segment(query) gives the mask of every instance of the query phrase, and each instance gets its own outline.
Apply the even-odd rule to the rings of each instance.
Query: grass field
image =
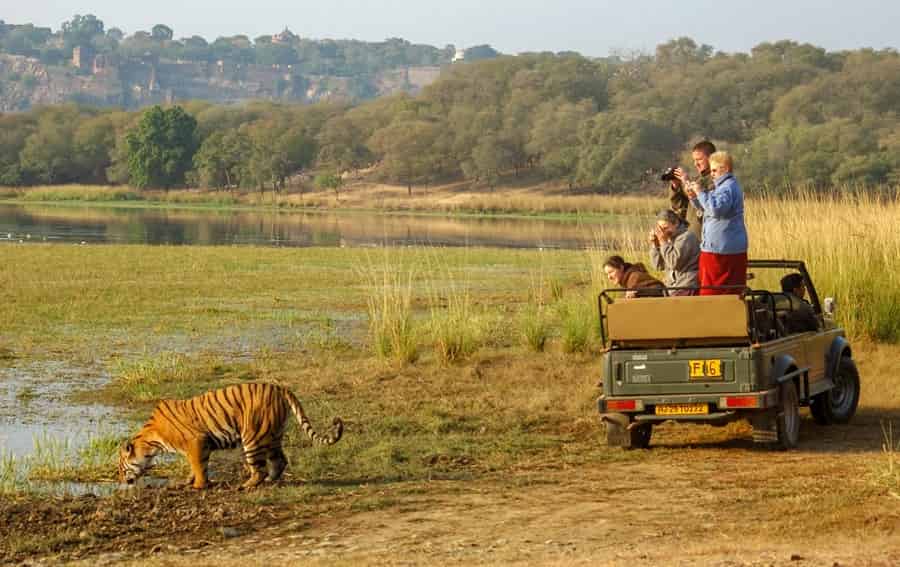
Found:
[[[756,197],[747,204],[753,256],[802,258],[808,262],[821,294],[837,296],[840,321],[848,328],[864,381],[860,415],[851,429],[818,430],[804,419],[808,451],[786,458],[755,450],[742,423],[719,429],[663,426],[652,451],[623,452],[604,448],[595,408],[599,373],[594,305],[596,291],[605,284],[599,265],[609,250],[565,251],[401,248],[391,249],[9,245],[0,246],[0,364],[13,367],[23,362],[60,361],[109,376],[103,388],[71,392],[71,403],[100,401],[117,406],[136,428],[159,397],[192,395],[218,386],[256,380],[282,383],[298,393],[314,426],[323,430],[336,414],[347,422],[346,438],[332,448],[311,449],[293,428],[286,447],[291,464],[285,486],[227,498],[215,492],[200,504],[188,495],[115,496],[86,513],[78,498],[42,512],[46,524],[37,524],[29,511],[41,498],[16,493],[23,466],[34,480],[112,481],[117,437],[100,435],[78,450],[59,440],[43,439],[31,463],[0,458],[0,491],[15,494],[0,501],[0,515],[12,528],[0,545],[0,559],[16,560],[79,549],[156,548],[128,539],[145,528],[173,539],[182,515],[196,519],[184,541],[213,537],[227,519],[254,512],[247,525],[267,525],[263,513],[281,520],[368,517],[357,535],[403,514],[424,517],[433,512],[478,498],[485,518],[500,517],[525,494],[533,494],[566,525],[621,513],[677,540],[701,536],[714,521],[703,510],[728,509],[729,528],[750,534],[790,533],[791,519],[803,513],[808,529],[829,535],[854,524],[872,530],[896,517],[890,510],[900,486],[896,421],[900,420],[900,393],[894,385],[898,330],[898,275],[890,269],[900,250],[900,238],[891,230],[900,220],[898,205],[851,195],[827,201],[807,195],[789,201]],[[643,236],[612,225],[595,235],[599,243],[614,235],[630,258],[644,258]],[[234,453],[215,455],[210,469],[226,487],[236,484],[241,468]],[[134,533],[131,515],[165,501]],[[187,474],[182,461],[173,461],[156,474],[175,477]],[[587,507],[602,491],[612,508],[603,512]],[[664,523],[662,509],[675,510],[692,521]],[[661,201],[645,199],[641,210],[653,210]],[[736,460],[751,464],[752,474],[743,474]],[[435,561],[457,560],[457,555],[437,555]],[[539,519],[519,529],[534,532]],[[570,510],[567,493],[579,495]]]

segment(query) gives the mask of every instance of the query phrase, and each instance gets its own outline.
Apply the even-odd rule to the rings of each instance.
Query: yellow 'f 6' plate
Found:
[[[689,375],[691,380],[719,380],[723,378],[722,367],[722,359],[714,359],[710,360],[689,360]]]
[[[656,415],[703,415],[709,413],[708,404],[704,403],[692,403],[690,404],[663,404],[655,406],[655,411]]]

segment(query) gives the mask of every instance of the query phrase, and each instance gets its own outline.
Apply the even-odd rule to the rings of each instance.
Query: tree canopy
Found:
[[[185,175],[191,166],[195,148],[195,140],[196,120],[179,106],[164,109],[159,106],[155,106],[144,112],[137,126],[128,131],[125,137],[129,180],[136,188],[155,187],[170,188],[184,183]]]
[[[582,190],[631,191],[658,184],[657,172],[676,163],[687,165],[689,147],[704,138],[734,154],[737,170],[744,184],[778,188],[793,184],[825,189],[836,184],[871,185],[900,184],[900,56],[895,50],[863,50],[831,53],[814,46],[787,41],[759,44],[750,53],[724,54],[684,37],[659,46],[654,54],[593,59],[571,53],[507,56],[446,66],[438,79],[417,96],[397,95],[353,105],[287,105],[256,101],[229,107],[191,100],[178,107],[156,108],[140,113],[65,105],[0,117],[0,183],[130,182],[135,185],[168,187],[185,183],[212,187],[283,188],[291,177],[311,169],[338,175],[369,167],[385,180],[412,187],[437,180],[466,179],[492,188],[523,171]],[[217,40],[238,55],[253,44],[245,36]],[[385,45],[401,51],[408,46],[401,40],[386,40]],[[199,37],[190,41],[197,50],[212,48]],[[305,42],[285,33],[286,41]]]

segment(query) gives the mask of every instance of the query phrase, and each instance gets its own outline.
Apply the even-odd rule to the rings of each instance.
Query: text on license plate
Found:
[[[722,378],[722,359],[712,359],[710,360],[689,360],[689,375],[691,380],[714,379],[718,379]]]
[[[662,404],[655,406],[655,411],[656,415],[700,415],[708,413],[708,404],[704,403],[691,403],[689,404]]]

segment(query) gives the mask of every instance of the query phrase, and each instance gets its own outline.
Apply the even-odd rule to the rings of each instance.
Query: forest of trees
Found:
[[[397,95],[350,106],[329,104],[291,105],[258,102],[221,107],[202,102],[131,112],[65,105],[0,116],[0,184],[127,183],[140,187],[201,186],[215,188],[281,189],[297,173],[315,169],[324,187],[327,176],[376,164],[378,176],[409,187],[441,180],[469,179],[489,187],[524,170],[575,188],[618,192],[638,189],[652,182],[659,171],[680,158],[693,142],[706,137],[733,153],[743,183],[768,187],[900,184],[900,56],[895,50],[830,52],[814,46],[786,41],[759,44],[750,53],[724,54],[683,37],[658,46],[654,54],[591,60],[573,53],[508,56],[452,66],[418,96]]]
[[[244,35],[220,37],[211,42],[198,35],[175,39],[175,30],[164,24],[157,24],[147,31],[139,31],[127,36],[121,29],[114,27],[106,29],[104,22],[92,14],[75,16],[62,24],[57,31],[28,24],[14,25],[0,21],[0,53],[33,57],[48,65],[60,65],[70,59],[75,46],[86,48],[92,53],[105,55],[113,61],[119,59],[155,57],[161,59],[203,62],[224,61],[234,63],[270,65],[275,64],[292,65],[295,72],[302,74],[344,76],[375,73],[381,70],[410,66],[429,66],[449,63],[455,52],[453,45],[440,48],[427,45],[416,45],[399,38],[391,38],[381,42],[366,42],[350,40],[316,40],[299,37],[286,29],[274,35],[265,35],[252,39]],[[497,52],[488,46],[474,46],[466,50],[466,59],[473,60],[496,56]]]

